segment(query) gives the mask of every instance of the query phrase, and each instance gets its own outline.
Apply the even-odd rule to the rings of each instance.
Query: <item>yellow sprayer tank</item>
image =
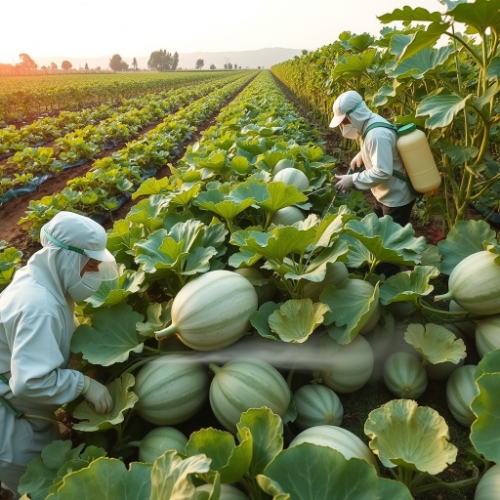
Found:
[[[427,193],[439,187],[441,183],[441,179],[429,145],[425,133],[418,129],[417,129],[403,135],[399,135],[397,141],[397,148],[401,157],[408,176],[415,190],[421,193]]]

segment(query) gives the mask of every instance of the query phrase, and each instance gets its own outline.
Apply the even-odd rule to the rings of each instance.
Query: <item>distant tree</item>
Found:
[[[226,64],[224,64],[224,69],[227,70],[228,69],[228,65]]]
[[[232,63],[228,63],[227,68],[228,70],[232,70],[233,68],[233,67]]]
[[[211,70],[215,70],[216,68],[217,67],[213,64],[211,64],[210,67]]]
[[[127,71],[129,68],[129,64],[122,60],[121,67],[121,71]]]
[[[259,65],[257,69],[259,69],[260,71],[261,67]]]
[[[101,67],[99,66],[97,66],[96,69],[96,71],[100,72],[101,71]]]
[[[134,69],[134,71],[137,71],[138,64],[136,58],[134,57],[132,62],[132,66]]]
[[[85,69],[84,67],[85,71],[86,71],[90,70],[89,69],[88,63],[85,63]]]
[[[68,71],[69,70],[73,67],[71,62],[66,60],[64,60],[61,64],[61,68],[64,70]]]
[[[236,71],[238,69],[238,65],[236,64],[234,64],[233,67]]]
[[[58,68],[57,64],[53,62],[51,62],[50,67],[53,70],[57,70]]]
[[[172,71],[176,71],[179,63],[179,56],[178,52],[175,52],[173,56],[172,61],[171,69]]]
[[[21,64],[20,62],[17,66],[22,69],[27,70],[36,70],[38,66],[28,54],[24,53],[23,53],[19,55],[20,60],[21,58]]]
[[[121,71],[123,70],[122,59],[120,55],[119,54],[115,54],[115,56],[114,54],[110,60],[109,65],[109,67],[114,71]]]
[[[198,70],[202,68],[204,65],[204,60],[202,59],[198,59],[196,62],[195,66]]]
[[[173,62],[174,62],[174,58],[171,53],[161,49],[158,51],[153,51],[151,54],[147,64],[150,69],[154,69],[158,71],[168,71],[172,70]]]

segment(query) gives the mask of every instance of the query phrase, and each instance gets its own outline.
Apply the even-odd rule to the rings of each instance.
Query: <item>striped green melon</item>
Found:
[[[491,467],[484,475],[479,482],[476,489],[475,493],[474,500],[499,500],[500,496],[500,464],[496,464]]]
[[[219,499],[222,500],[248,500],[248,498],[245,494],[235,487],[230,485],[224,484],[220,484],[221,491]],[[196,488],[196,492],[206,492],[211,493],[214,485],[208,484],[203,485]]]
[[[306,281],[303,287],[302,298],[309,298],[314,301],[317,302],[326,285],[331,284],[339,286],[347,280],[348,276],[348,270],[346,266],[343,262],[335,262],[335,263],[327,265],[325,277],[322,281],[318,282]]]
[[[491,315],[500,313],[500,265],[494,262],[497,255],[487,251],[482,251],[473,254],[462,260],[453,270],[450,275],[448,285],[449,293],[435,297],[435,301],[443,299],[456,301],[458,305],[468,312],[480,315]]]
[[[188,440],[184,434],[178,430],[172,427],[158,427],[149,432],[141,441],[135,442],[129,442],[129,445],[134,446],[139,446],[139,461],[144,462],[152,463],[164,453],[169,450],[175,450],[182,454],[183,452]]]
[[[273,169],[273,174],[275,175],[286,168],[291,168],[295,169],[295,161],[290,159],[282,159],[277,162]]]
[[[476,334],[475,338],[477,350],[481,358],[493,350],[500,349],[500,315],[497,315],[477,321]]]
[[[302,171],[295,168],[286,168],[280,171],[273,177],[273,182],[282,182],[286,185],[293,185],[301,192],[309,188],[309,181],[306,175]]]
[[[208,272],[199,276],[185,285],[174,299],[172,307],[172,325],[155,333],[158,339],[177,333],[184,344],[196,350],[203,351],[217,350],[236,342],[249,328],[249,318],[258,306],[258,299],[256,291],[248,279],[234,272],[223,270],[217,270]]]
[[[321,446],[329,447],[339,452],[348,460],[352,458],[356,458],[364,460],[378,470],[378,466],[375,456],[369,448],[361,439],[351,432],[341,427],[326,425],[309,428],[303,431],[294,438],[290,443],[289,448],[305,442],[315,444]]]
[[[258,299],[258,304],[260,305],[273,299],[276,293],[277,289],[275,285],[271,282],[263,285],[259,285],[255,283],[261,280],[265,280],[265,278],[261,272],[257,269],[252,267],[244,267],[235,270],[236,273],[241,275],[250,281],[254,287],[256,291]]]
[[[265,361],[255,359],[239,358],[226,363],[223,367],[219,367],[214,364],[210,364],[210,368],[215,372],[210,388],[210,403],[215,416],[224,427],[230,431],[235,432],[236,426],[240,419],[242,413],[251,408],[267,407],[280,416],[284,416],[290,402],[291,394],[286,382],[282,376],[275,368]]]
[[[323,425],[330,425],[339,426],[342,421],[344,412],[342,404],[338,396],[330,389],[324,386],[318,385],[307,385],[300,388],[294,393],[293,398],[297,412],[297,417],[295,422],[300,428],[305,429],[316,426]]]
[[[374,356],[370,345],[366,339],[358,335],[353,340],[350,344],[342,345],[339,344],[328,336],[324,336],[321,341],[321,346],[323,353],[323,359],[328,356],[329,362],[320,367],[323,384],[335,391],[341,393],[349,393],[357,390],[364,386],[369,379],[372,373],[374,364]]]
[[[416,357],[406,352],[397,352],[389,357],[386,361],[384,367],[384,380],[387,387],[391,393],[400,398],[404,398],[415,399],[421,396],[426,389],[428,381],[425,369]]]
[[[476,418],[471,408],[472,400],[478,395],[478,389],[475,383],[475,378],[474,376],[477,365],[464,365],[454,371],[448,380],[446,388],[446,394],[448,406],[453,416],[459,423],[465,427],[470,427]]]
[[[151,423],[158,425],[174,425],[186,421],[197,413],[203,405],[208,395],[209,380],[207,371],[203,364],[194,362],[189,355],[175,354],[168,354],[160,357],[149,362],[143,366],[137,375],[134,390],[139,399],[135,407],[140,416]]]
[[[275,225],[281,225],[285,226],[292,225],[297,222],[304,221],[305,219],[303,212],[298,208],[294,206],[290,206],[281,209],[276,212],[272,217],[270,222]]]

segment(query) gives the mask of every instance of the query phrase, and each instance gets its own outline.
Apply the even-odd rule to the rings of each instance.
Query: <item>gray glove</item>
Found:
[[[354,181],[352,177],[352,175],[336,175],[335,177],[340,180],[335,184],[337,190],[340,190],[345,193],[347,191],[353,188],[354,186]]]
[[[88,402],[94,406],[97,413],[107,413],[111,411],[113,407],[113,401],[107,388],[103,385],[95,380],[84,375],[84,387],[82,394]]]

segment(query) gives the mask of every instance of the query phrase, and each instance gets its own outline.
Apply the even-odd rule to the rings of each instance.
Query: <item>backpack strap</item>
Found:
[[[396,132],[398,131],[398,127],[384,122],[375,122],[368,126],[363,133],[362,138],[364,140],[367,134],[367,133],[373,129],[381,127],[390,129]]]
[[[423,196],[423,194],[418,192],[414,189],[410,179],[409,178],[409,177],[397,171],[393,171],[392,177],[393,176],[400,180],[406,182],[407,186],[410,191],[415,197],[419,198]]]

